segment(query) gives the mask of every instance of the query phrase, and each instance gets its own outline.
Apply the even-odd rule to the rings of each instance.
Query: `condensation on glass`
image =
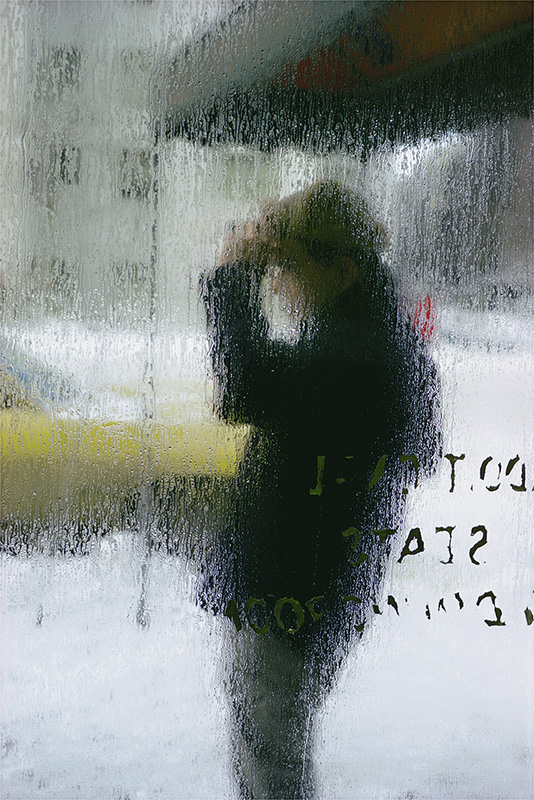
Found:
[[[274,748],[280,733],[298,738],[288,770],[313,769],[317,797],[480,797],[480,772],[484,773],[484,797],[528,797],[532,739],[532,653],[532,495],[534,476],[532,437],[532,120],[516,117],[419,141],[381,144],[369,153],[336,149],[322,154],[296,144],[265,149],[226,141],[210,144],[162,135],[167,75],[184,46],[233,11],[235,2],[4,3],[2,7],[2,211],[0,412],[2,440],[2,783],[7,798],[235,797],[236,749],[246,747],[246,723],[270,734]],[[304,704],[300,672],[307,664],[292,647],[266,656],[257,643],[319,620],[322,607],[309,596],[236,597],[212,614],[212,601],[198,587],[218,557],[222,522],[235,513],[240,471],[259,429],[253,418],[221,419],[206,320],[206,286],[231,231],[262,213],[265,201],[282,199],[319,181],[333,181],[360,194],[385,231],[380,257],[394,280],[400,309],[432,358],[439,381],[441,441],[433,472],[415,481],[416,462],[403,452],[405,517],[393,533],[378,512],[373,518],[376,542],[389,542],[381,580],[370,600],[364,627],[340,653],[343,665],[313,720],[290,703],[289,691]],[[257,290],[268,348],[298,348],[303,333],[288,294],[272,292],[279,265],[273,262]],[[258,716],[236,721],[241,700],[267,693],[270,727]],[[358,532],[355,520],[339,532],[339,545],[354,570],[359,567]],[[276,470],[276,454],[262,460],[261,443],[246,479],[266,482],[265,469]],[[394,452],[365,466],[368,485],[386,480]],[[321,492],[324,463],[316,452],[310,496]],[[286,780],[304,794],[314,788],[300,777]],[[258,755],[244,754],[240,770],[244,774]]]

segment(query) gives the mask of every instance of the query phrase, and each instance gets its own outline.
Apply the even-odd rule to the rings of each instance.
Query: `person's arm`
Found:
[[[260,293],[262,274],[248,263],[239,262],[219,265],[204,281],[204,300],[206,308],[211,359],[215,382],[215,403],[218,414],[227,422],[268,426],[283,424],[288,416],[288,395],[295,399],[304,386],[302,379],[303,368],[297,346],[281,341],[273,341],[268,335],[268,322],[263,312]]]

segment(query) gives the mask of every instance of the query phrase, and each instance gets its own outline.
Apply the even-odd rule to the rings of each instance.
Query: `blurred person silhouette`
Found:
[[[393,532],[401,522],[408,466],[429,471],[440,447],[437,374],[423,341],[399,306],[390,274],[380,258],[383,234],[361,197],[334,181],[323,181],[280,201],[265,204],[257,218],[233,230],[225,242],[220,264],[203,282],[218,414],[228,423],[251,425],[249,441],[237,474],[234,492],[213,547],[202,563],[199,594],[202,605],[230,618],[225,646],[224,681],[229,701],[234,775],[241,798],[312,798],[317,790],[312,755],[316,716],[353,639],[358,638],[378,596]],[[294,330],[286,336],[277,334],[268,310],[274,296],[286,311]]]

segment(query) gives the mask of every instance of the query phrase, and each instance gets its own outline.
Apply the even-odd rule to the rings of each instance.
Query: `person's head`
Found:
[[[363,276],[368,265],[372,263],[383,245],[384,231],[371,215],[364,200],[356,194],[333,180],[319,182],[280,201],[266,204],[256,227],[256,234],[261,241],[270,243],[265,250],[279,267],[286,282],[296,281],[304,292],[307,304],[320,305],[332,298]]]

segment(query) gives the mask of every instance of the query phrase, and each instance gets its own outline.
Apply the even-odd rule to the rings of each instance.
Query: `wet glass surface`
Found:
[[[233,61],[270,35],[266,65],[297,62],[314,42],[334,39],[340,23],[317,5],[296,27],[292,44],[277,31],[273,4],[259,4],[247,17],[238,3],[4,3],[3,7],[2,188],[1,345],[2,795],[8,798],[126,798],[313,797],[526,798],[532,796],[533,447],[531,122],[504,93],[500,118],[490,113],[415,136],[405,116],[395,137],[337,132],[328,146],[328,103],[320,121],[305,115],[289,141],[285,121],[273,128],[273,104],[258,118],[230,92],[232,132],[223,111],[217,122],[205,63]],[[241,67],[247,92],[264,75],[258,64]],[[367,49],[383,41],[361,22]]]

